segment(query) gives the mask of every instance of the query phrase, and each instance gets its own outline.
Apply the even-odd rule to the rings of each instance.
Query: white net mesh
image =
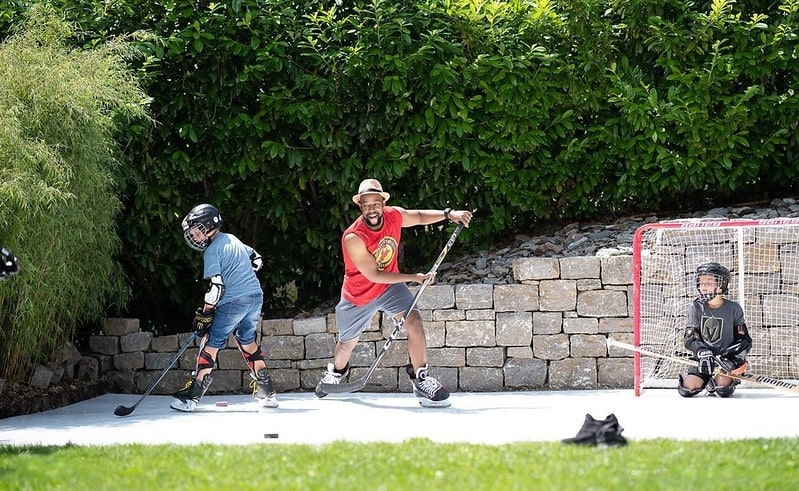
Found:
[[[634,247],[634,328],[640,347],[672,357],[687,357],[689,353],[683,346],[683,335],[688,308],[697,295],[695,273],[697,266],[705,262],[717,262],[727,267],[732,274],[727,297],[741,304],[754,343],[748,357],[749,372],[792,381],[799,379],[799,219],[778,219],[774,220],[735,220],[710,222],[694,221],[664,222],[643,226],[636,232]],[[676,387],[677,374],[685,372],[686,366],[675,361],[641,356],[640,371],[636,369],[636,386],[641,387]]]

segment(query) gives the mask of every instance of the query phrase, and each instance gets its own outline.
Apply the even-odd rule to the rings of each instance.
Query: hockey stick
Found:
[[[399,320],[394,319],[394,327],[385,343],[375,359],[364,375],[352,382],[337,384],[319,384],[319,391],[328,394],[335,394],[355,392],[364,388],[382,358],[386,353],[403,326],[406,319],[410,314],[418,302],[422,293],[426,289],[432,278],[427,278],[416,293],[410,306]],[[449,239],[447,243],[435,262],[429,273],[435,273],[444,259],[448,252],[454,244],[458,236],[464,228],[464,224],[459,224]]]
[[[150,393],[158,384],[186,350],[194,341],[198,333],[193,332],[187,342],[183,345],[157,379],[147,390],[135,404],[129,407],[120,405],[115,408],[114,413],[117,416],[126,416],[132,413],[135,409]]]
[[[717,368],[713,375],[721,375],[738,380],[751,382],[755,384],[777,389],[795,394],[799,394],[799,386],[795,384],[770,377],[746,373],[738,375],[725,372]],[[673,356],[665,355],[626,343],[615,340],[609,337],[607,340],[607,346],[614,346],[633,351],[646,355],[662,359],[669,360],[689,366],[698,367],[699,363],[696,361]]]

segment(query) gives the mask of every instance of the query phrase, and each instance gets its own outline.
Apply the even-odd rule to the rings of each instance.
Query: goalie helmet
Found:
[[[217,208],[209,204],[200,204],[191,209],[183,219],[181,224],[185,241],[192,248],[199,251],[203,251],[207,248],[211,241],[210,235],[221,228],[222,220],[221,216]]]
[[[696,281],[696,287],[699,292],[700,300],[706,301],[710,300],[716,296],[715,290],[713,293],[703,293],[700,288],[700,277],[708,275],[714,277],[722,294],[728,294],[728,286],[731,278],[730,271],[722,265],[716,262],[708,262],[699,265],[697,268],[695,277]]]

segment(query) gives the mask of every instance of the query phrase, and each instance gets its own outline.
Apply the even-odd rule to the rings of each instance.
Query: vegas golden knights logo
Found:
[[[723,318],[702,316],[701,331],[703,339],[711,343],[715,343],[721,339],[723,330]]]

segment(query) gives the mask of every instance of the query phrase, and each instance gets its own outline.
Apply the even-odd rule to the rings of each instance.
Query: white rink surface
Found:
[[[278,393],[279,409],[260,409],[249,395],[206,396],[194,413],[180,413],[169,408],[170,396],[148,396],[126,418],[113,415],[116,405],[133,406],[141,395],[108,394],[58,409],[36,414],[0,419],[0,445],[30,445],[195,444],[204,441],[220,444],[283,443],[318,445],[336,441],[367,442],[399,442],[414,438],[427,438],[435,442],[463,442],[494,445],[530,441],[555,441],[574,436],[580,428],[587,412],[599,420],[615,412],[629,441],[660,438],[684,440],[719,440],[770,437],[799,437],[799,397],[767,389],[748,389],[737,390],[733,398],[725,399],[701,395],[691,399],[681,398],[673,389],[647,389],[640,398],[631,390],[563,391],[483,393],[453,393],[451,408],[421,408],[412,394],[353,393],[317,399],[313,393]],[[278,433],[278,438],[264,438],[265,433]],[[228,401],[228,407],[215,406],[217,401]]]

